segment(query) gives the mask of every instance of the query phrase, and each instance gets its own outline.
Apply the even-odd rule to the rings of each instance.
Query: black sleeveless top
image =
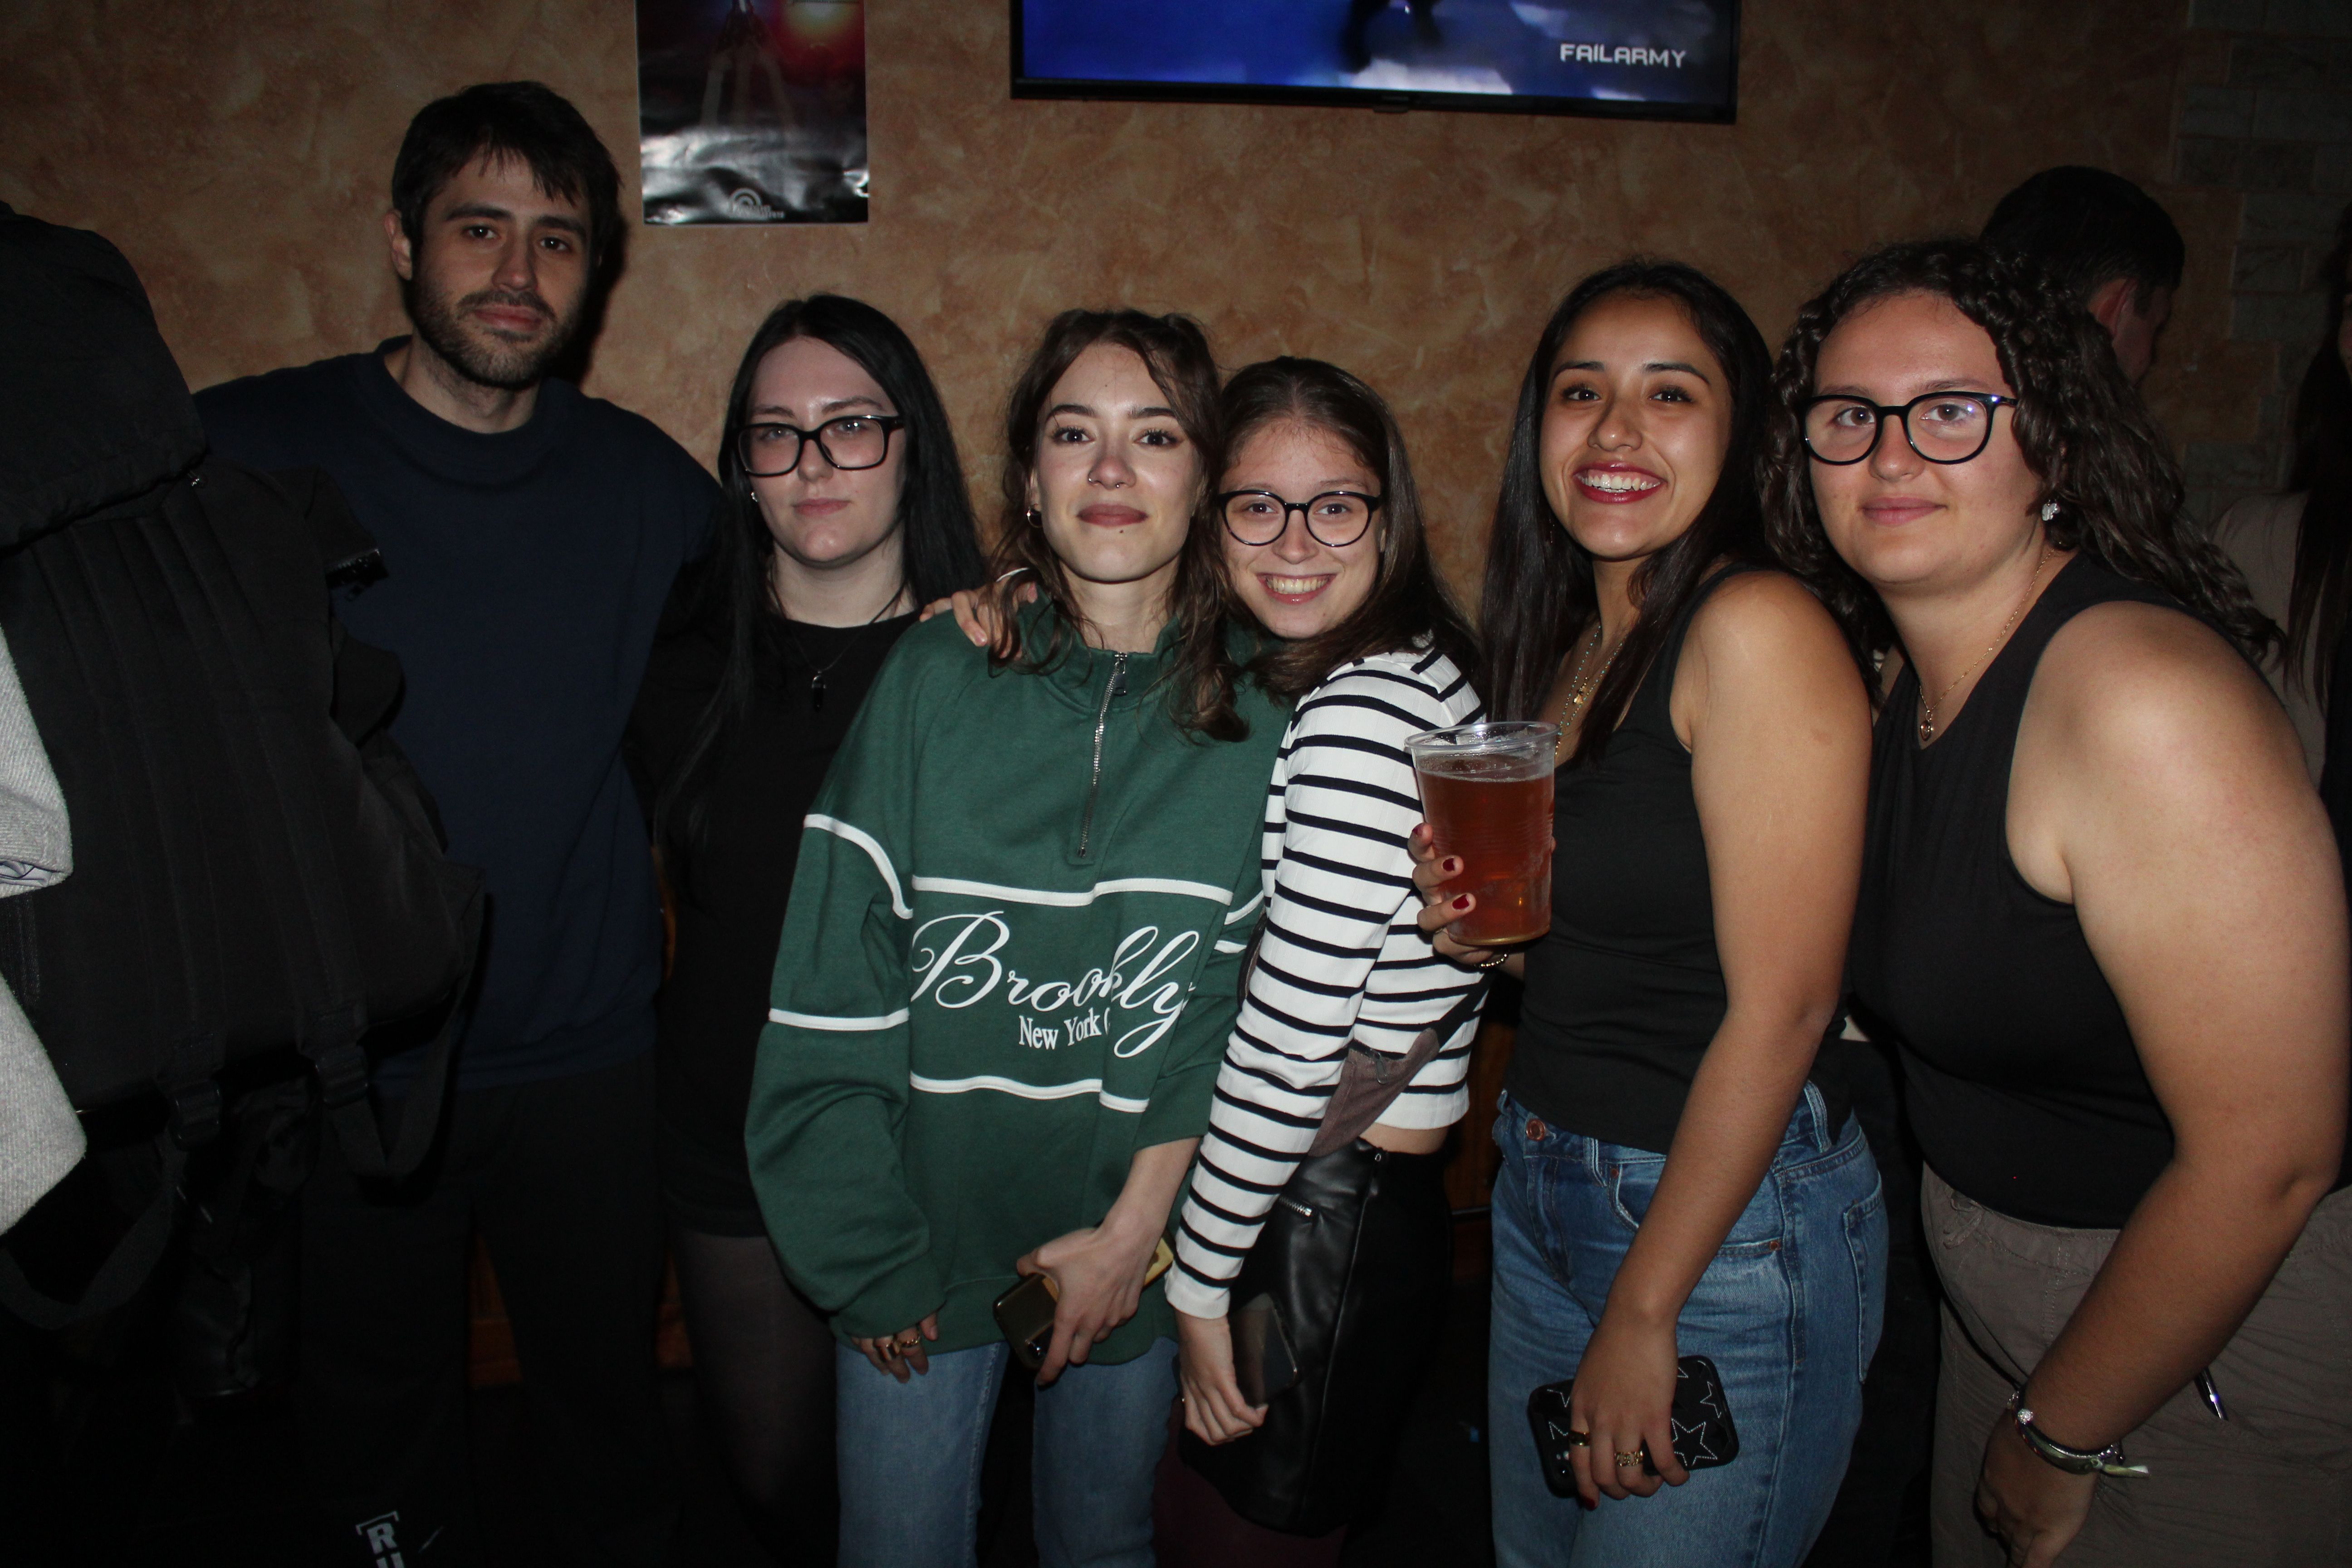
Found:
[[[2116,601],[2180,607],[2166,594],[2130,582],[2085,554],[2062,568],[1931,748],[1916,743],[1916,670],[1904,669],[1875,726],[1868,836],[1850,964],[1856,1010],[1875,1037],[1891,1032],[1904,1066],[1909,1113],[1928,1164],[1961,1194],[2021,1220],[2065,1227],[2118,1228],[2171,1157],[2173,1135],[2142,1068],[2123,1013],[2084,937],[2074,906],[2047,899],[2025,882],[2010,856],[2005,825],[2011,762],[2021,715],[2041,656],[2056,632],[2084,608]]]
[[[1691,755],[1674,731],[1668,708],[1680,653],[1693,616],[1719,584],[1752,567],[1734,564],[1707,580],[1683,610],[1598,763],[1564,766],[1557,771],[1551,928],[1527,956],[1525,1002],[1506,1084],[1513,1097],[1557,1128],[1608,1142],[1664,1153],[1671,1143],[1696,1072],[1727,1011],[1727,993],[1716,943],[1707,858],[1691,783]],[[1813,1076],[1828,1101],[1830,1128],[1842,1126],[1849,1107],[1832,1042],[1827,1042]]]

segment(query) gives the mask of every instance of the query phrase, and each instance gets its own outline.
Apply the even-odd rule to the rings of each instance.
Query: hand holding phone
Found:
[[[1050,1346],[1059,1305],[1060,1289],[1050,1271],[1032,1273],[998,1297],[993,1305],[995,1318],[1021,1366],[1034,1373],[1041,1371]],[[1142,1281],[1147,1286],[1173,1265],[1174,1255],[1164,1237],[1159,1239]],[[1084,1360],[1083,1353],[1072,1359]]]
[[[1738,1441],[1719,1374],[1712,1361],[1702,1354],[1680,1356],[1671,1414],[1675,1457],[1686,1471],[1731,1463],[1738,1455]],[[1548,1487],[1557,1497],[1570,1498],[1578,1495],[1571,1455],[1583,1435],[1574,1430],[1570,1416],[1573,1379],[1540,1385],[1529,1396],[1528,1413]],[[1645,1447],[1643,1452],[1643,1470],[1650,1476],[1658,1474]]]

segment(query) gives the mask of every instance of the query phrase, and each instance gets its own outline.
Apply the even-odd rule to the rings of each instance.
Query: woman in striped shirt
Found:
[[[1229,1288],[1284,1186],[1307,1154],[1352,1044],[1399,1059],[1474,986],[1476,977],[1436,955],[1418,924],[1408,839],[1422,813],[1405,738],[1481,718],[1470,636],[1434,574],[1402,437],[1381,398],[1355,376],[1319,361],[1279,358],[1237,372],[1222,396],[1228,457],[1219,488],[1227,570],[1240,601],[1279,641],[1254,668],[1271,694],[1296,701],[1270,785],[1264,837],[1265,917],[1180,1225],[1168,1298],[1178,1308],[1187,1426],[1213,1445],[1246,1436],[1265,1419],[1240,1394],[1228,1325]],[[1382,1184],[1439,1186],[1442,1143],[1464,1111],[1473,1020],[1460,1024],[1364,1136],[1391,1155]],[[1425,1251],[1437,1262],[1427,1297],[1442,1303],[1449,1249],[1442,1235]],[[1444,1216],[1442,1196],[1416,1212]]]

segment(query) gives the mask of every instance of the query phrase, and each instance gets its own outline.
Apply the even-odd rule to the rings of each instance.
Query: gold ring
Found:
[[[1642,1462],[1642,1456],[1639,1451],[1630,1453],[1620,1451],[1614,1455],[1615,1465],[1619,1468],[1638,1467]]]

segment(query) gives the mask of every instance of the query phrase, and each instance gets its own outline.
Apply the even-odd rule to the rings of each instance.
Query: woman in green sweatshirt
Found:
[[[1008,1354],[990,1307],[1024,1272],[1050,1275],[1059,1300],[1039,1384],[1034,1458],[1036,1533],[1044,1564],[1149,1565],[1152,1477],[1176,1389],[1171,1312],[1148,1271],[1207,1115],[1259,896],[1258,830],[1283,715],[1240,675],[1205,485],[1216,456],[1214,363],[1200,329],[1186,318],[1072,310],[1053,322],[1009,401],[1000,569],[1034,571],[1042,592],[998,649],[975,649],[948,617],[908,631],[884,667],[806,822],[746,1125],[751,1168],[767,1226],[791,1279],[833,1317],[839,1341],[842,1564],[917,1568],[972,1562],[981,1456]]]

